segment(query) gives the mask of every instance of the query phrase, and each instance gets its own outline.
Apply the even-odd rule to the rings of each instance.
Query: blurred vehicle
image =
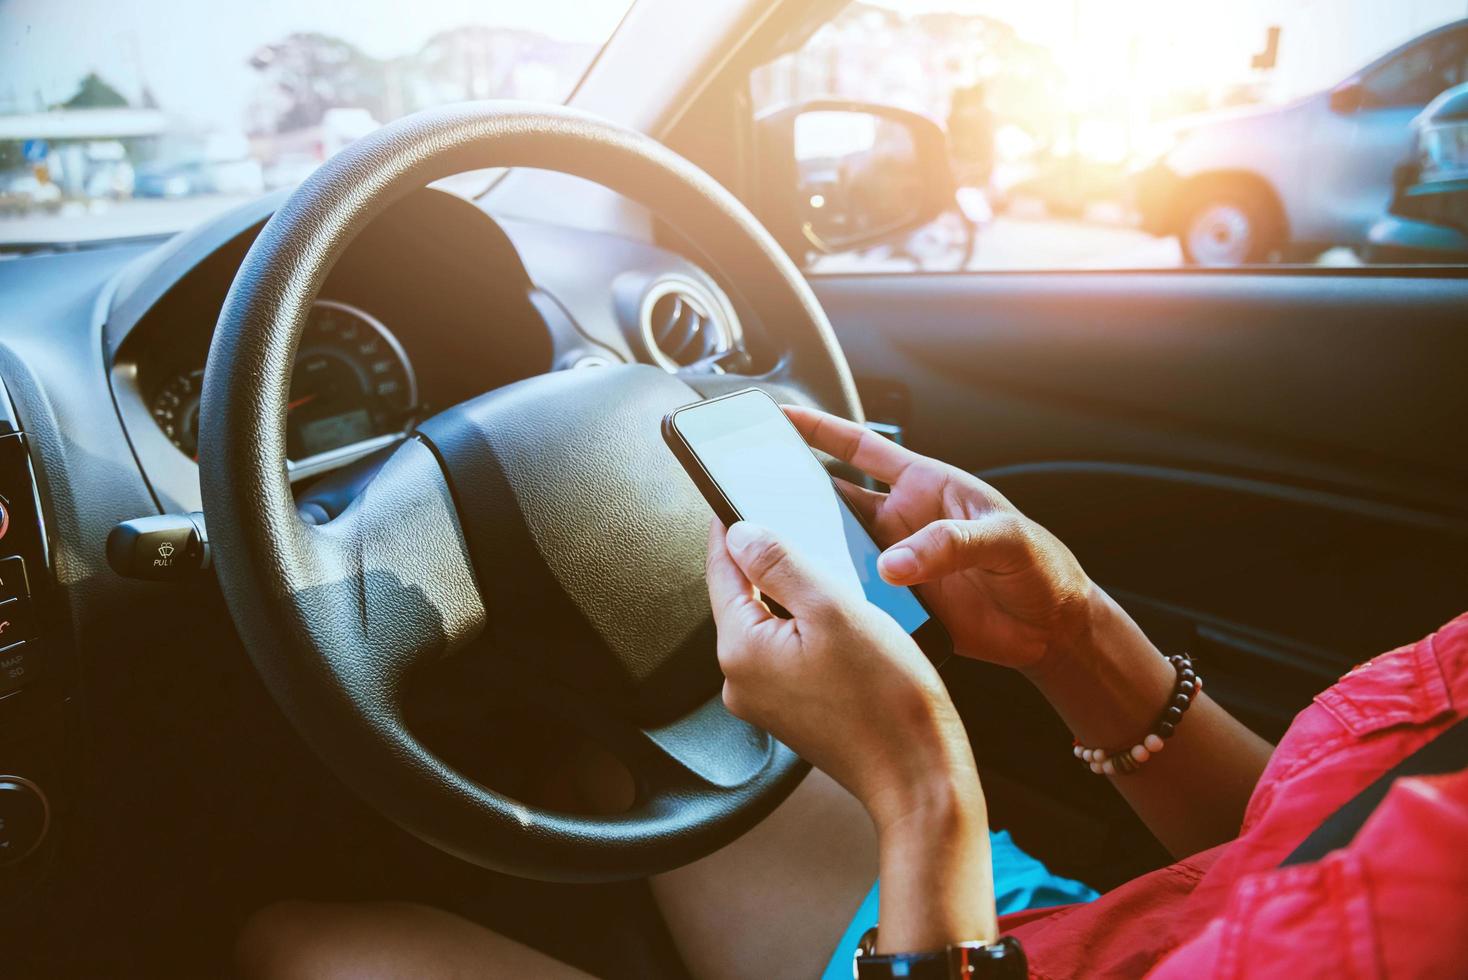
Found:
[[[257,195],[266,190],[262,164],[252,156],[252,147],[247,137],[241,132],[221,131],[210,135],[204,140],[202,158],[206,163],[208,178],[214,193],[229,195]]]
[[[141,198],[179,198],[213,194],[252,195],[261,193],[266,185],[262,169],[257,161],[245,159],[213,162],[199,159],[184,159],[150,164],[138,168],[132,187],[133,196]]]
[[[1395,192],[1389,213],[1372,226],[1366,251],[1367,260],[1376,263],[1457,263],[1468,259],[1468,82],[1441,93],[1412,124],[1412,154],[1398,170]]]
[[[213,193],[215,186],[206,164],[198,159],[155,163],[138,168],[134,180],[133,195],[142,198],[180,198]]]
[[[132,196],[135,185],[135,172],[122,143],[116,140],[99,140],[90,142],[85,146],[82,192],[90,200],[121,200]]]
[[[1169,147],[1134,177],[1132,189],[1143,227],[1154,234],[1178,236],[1187,261],[1203,266],[1231,266],[1279,257],[1299,260],[1334,246],[1360,247],[1391,199],[1393,169],[1400,160],[1410,121],[1436,94],[1468,78],[1468,20],[1460,20],[1425,34],[1383,56],[1334,87],[1280,107],[1228,111],[1187,120],[1172,133]]]
[[[293,152],[284,155],[264,167],[263,178],[265,187],[272,190],[296,186],[307,178],[324,160],[315,153]]]
[[[325,110],[319,124],[274,134],[258,152],[264,163],[262,180],[265,186],[271,189],[295,186],[303,181],[323,163],[353,141],[379,128],[381,124],[371,113],[363,109],[338,107]]]
[[[40,179],[31,172],[12,177],[0,190],[0,215],[25,215],[37,210],[56,212],[64,201],[60,187],[52,181]]]

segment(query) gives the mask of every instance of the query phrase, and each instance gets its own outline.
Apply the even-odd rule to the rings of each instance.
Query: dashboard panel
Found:
[[[371,221],[342,254],[321,289],[301,339],[287,412],[287,470],[300,496],[322,477],[392,446],[433,413],[497,387],[547,371],[638,361],[679,369],[657,345],[667,331],[707,330],[707,343],[720,348],[743,336],[736,306],[707,272],[673,251],[627,238],[492,216],[472,201],[440,189],[426,188],[408,195]],[[198,482],[198,410],[204,367],[220,310],[244,255],[284,196],[270,196],[168,242],[125,270],[106,299],[102,332],[114,398],[137,461],[162,512],[201,510]],[[656,319],[664,308],[700,312],[665,324]]]
[[[399,340],[381,321],[357,307],[330,299],[315,300],[303,332],[287,404],[287,459],[293,476],[310,472],[344,453],[382,446],[411,427],[419,409],[417,383],[413,368]],[[150,379],[152,390],[142,392],[155,421],[178,450],[197,462],[199,442],[198,421],[204,369],[203,362],[170,375]]]
[[[481,392],[552,368],[560,339],[533,300],[534,289],[517,253],[497,224],[473,204],[448,193],[427,189],[408,196],[371,222],[344,253],[324,285],[301,338],[287,413],[289,474],[299,484],[392,445],[428,414]],[[197,509],[198,408],[204,367],[218,314],[240,262],[262,226],[267,212],[203,255],[155,298],[117,342],[111,371],[114,394],[140,464],[164,510]],[[127,310],[127,297],[116,297],[113,309]]]

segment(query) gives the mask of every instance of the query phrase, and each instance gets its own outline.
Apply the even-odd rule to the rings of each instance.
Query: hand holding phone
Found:
[[[858,593],[897,622],[935,663],[941,663],[953,649],[946,630],[910,588],[889,584],[876,572],[880,549],[805,441],[772,398],[759,389],[748,389],[676,410],[663,419],[663,437],[718,516],[727,526],[744,519],[769,528],[836,587]]]

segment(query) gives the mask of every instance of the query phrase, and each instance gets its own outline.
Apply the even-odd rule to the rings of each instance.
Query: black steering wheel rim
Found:
[[[201,485],[221,587],[246,648],[272,695],[315,752],[358,794],[409,831],[448,852],[487,867],[542,879],[595,880],[644,875],[704,856],[759,822],[800,780],[805,766],[786,748],[728,716],[716,696],[669,718],[608,727],[607,739],[641,762],[638,803],[626,815],[579,817],[527,807],[473,781],[428,751],[403,721],[401,695],[406,678],[426,662],[454,656],[516,615],[500,605],[492,562],[504,542],[477,502],[485,486],[533,531],[537,495],[518,490],[506,466],[535,467],[534,421],[541,414],[564,416],[567,436],[593,428],[606,440],[627,432],[628,450],[603,461],[601,480],[617,484],[618,466],[637,470],[577,526],[637,511],[629,553],[673,557],[672,627],[693,637],[698,598],[690,590],[691,564],[703,547],[689,528],[707,517],[656,441],[658,413],[699,396],[754,383],[859,420],[860,405],[843,355],[820,305],[795,266],[737,199],[696,167],[648,137],[576,111],[511,103],[475,103],[411,115],[350,146],[306,181],[271,218],[247,254],[226,299],[209,353],[201,409]],[[560,171],[593,180],[650,208],[687,236],[746,298],[782,351],[777,367],[757,379],[713,374],[680,379],[646,365],[584,372],[590,382],[543,375],[444,412],[401,446],[346,513],[323,527],[310,527],[298,518],[285,469],[286,403],[296,348],[312,300],[341,252],[373,217],[408,192],[449,175],[489,167],[527,167]],[[604,629],[598,617],[627,618],[620,599],[564,581],[577,542],[563,541],[560,565],[541,570],[548,586],[565,586],[567,615],[599,628],[610,646],[646,644],[652,635],[620,622]],[[624,649],[607,674],[641,693],[654,670]]]

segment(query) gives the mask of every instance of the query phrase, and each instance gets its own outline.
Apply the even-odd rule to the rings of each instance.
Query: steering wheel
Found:
[[[244,644],[270,692],[312,749],[356,792],[410,833],[467,861],[529,878],[588,881],[643,876],[703,857],[756,824],[800,782],[806,767],[786,746],[729,715],[722,704],[702,565],[709,509],[660,439],[663,414],[704,396],[753,385],[860,420],[860,404],[844,357],[813,291],[771,237],[732,195],[702,171],[647,136],[569,109],[481,102],[419,113],[352,144],[305,181],[271,218],[247,254],[228,293],[208,356],[201,407],[201,483],[220,585]],[[683,233],[745,298],[776,357],[766,375],[672,374],[645,364],[543,374],[473,398],[430,418],[401,444],[342,515],[318,527],[299,518],[286,474],[286,404],[296,348],[312,301],[336,259],[372,218],[413,189],[449,175],[494,166],[550,169],[596,181],[648,207]],[[446,658],[474,658],[486,690],[568,719],[627,766],[636,788],[632,807],[612,816],[582,816],[529,806],[483,786],[429,749],[406,724],[403,697],[415,672]]]

